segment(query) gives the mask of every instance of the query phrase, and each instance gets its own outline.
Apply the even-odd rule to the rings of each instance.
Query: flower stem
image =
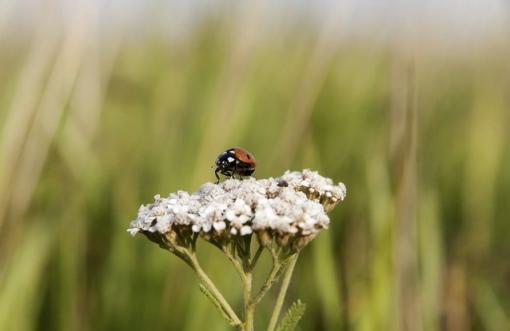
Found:
[[[258,260],[264,249],[264,246],[260,244],[253,258],[250,263],[250,269],[253,269],[258,261]]]
[[[243,283],[245,282],[245,273],[243,267],[243,266],[240,261],[236,259],[236,257],[231,254],[228,248],[223,248],[222,250],[229,260],[232,263]]]
[[[280,269],[280,265],[275,265],[272,270],[265,283],[257,294],[252,301],[254,305],[257,305],[271,288],[274,283],[277,279],[276,275],[277,276]]]
[[[264,284],[259,291],[255,296],[252,301],[253,305],[257,305],[262,299],[264,296],[271,288],[277,279],[280,271],[281,265],[278,254],[273,250],[272,251],[273,265],[271,271]]]
[[[252,289],[252,272],[245,272],[245,278],[243,284],[244,311],[244,318],[245,318],[243,331],[254,331],[254,317],[255,305],[252,305],[251,295]]]
[[[292,275],[298,256],[297,252],[295,255],[289,258],[290,260],[285,273],[279,293],[277,299],[273,313],[271,317],[267,331],[274,331],[279,318],[280,313],[283,305],[287,290],[289,286]]]
[[[203,284],[211,293],[221,306],[224,311],[230,318],[235,325],[241,325],[242,323],[240,319],[232,308],[212,281],[201,267],[195,254],[189,253],[187,255],[189,262],[191,266],[195,271]]]

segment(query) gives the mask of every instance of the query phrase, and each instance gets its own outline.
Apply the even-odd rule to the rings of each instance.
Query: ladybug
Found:
[[[253,155],[245,149],[237,147],[229,148],[218,156],[215,163],[216,164],[215,175],[217,179],[218,184],[220,179],[218,173],[222,174],[229,177],[235,177],[236,174],[240,176],[250,176],[255,170],[256,165],[256,161]]]

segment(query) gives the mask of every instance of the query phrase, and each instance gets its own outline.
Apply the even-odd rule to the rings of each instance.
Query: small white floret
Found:
[[[205,223],[207,224],[203,224],[202,227],[203,231],[207,233],[208,232],[211,230],[212,226],[210,223]]]
[[[251,227],[249,226],[242,226],[240,230],[240,233],[242,236],[251,234],[253,231]]]
[[[225,222],[221,221],[219,222],[217,222],[213,223],[213,226],[215,230],[219,232],[225,229],[226,227],[226,226]]]

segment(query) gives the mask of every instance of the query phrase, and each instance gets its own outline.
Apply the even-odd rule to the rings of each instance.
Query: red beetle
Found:
[[[219,178],[218,173],[222,174],[229,177],[235,177],[236,174],[240,176],[250,176],[255,170],[256,165],[256,161],[253,155],[245,149],[237,147],[228,149],[218,156],[215,163],[216,164],[215,175],[217,179],[217,183],[219,183]]]

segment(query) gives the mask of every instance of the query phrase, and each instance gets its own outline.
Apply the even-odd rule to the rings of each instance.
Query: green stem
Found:
[[[262,299],[272,286],[277,279],[280,271],[281,265],[278,253],[271,249],[272,261],[273,265],[271,271],[264,284],[259,291],[252,301],[252,305],[257,305]]]
[[[243,331],[254,331],[254,317],[255,305],[252,305],[251,295],[252,289],[252,272],[245,272],[245,278],[243,284],[244,311],[244,318],[245,318]]]
[[[292,275],[298,256],[298,254],[291,257],[285,273],[279,293],[277,299],[273,313],[271,317],[267,331],[274,331],[279,318],[280,313],[283,305],[287,290],[289,286]]]
[[[197,274],[199,278],[203,284],[212,294],[219,303],[225,312],[236,325],[241,325],[242,323],[240,319],[232,308],[212,281],[201,267],[195,254],[189,253],[187,255],[190,264]]]
[[[276,265],[273,265],[272,269],[266,281],[252,301],[252,305],[257,305],[271,288],[277,279],[277,275],[278,275],[280,269],[280,265],[278,264],[274,264]]]
[[[252,271],[258,261],[264,249],[264,246],[260,244],[252,260],[251,259],[250,268]]]
[[[229,260],[232,263],[243,283],[245,282],[245,273],[243,267],[243,266],[240,261],[236,259],[236,257],[231,254],[228,248],[223,248],[222,250]]]

